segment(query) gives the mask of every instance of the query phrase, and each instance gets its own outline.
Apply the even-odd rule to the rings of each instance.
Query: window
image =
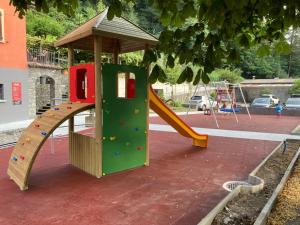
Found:
[[[78,99],[86,99],[87,97],[87,70],[83,68],[84,69],[78,69],[77,72],[76,83],[77,81],[76,94]]]
[[[4,100],[4,84],[0,84],[0,101],[3,100]]]
[[[135,98],[135,74],[126,72],[127,73],[118,73],[117,76],[117,97],[120,98],[126,98],[128,99]]]
[[[0,9],[0,42],[4,42],[5,41],[4,36],[4,10],[2,9]]]

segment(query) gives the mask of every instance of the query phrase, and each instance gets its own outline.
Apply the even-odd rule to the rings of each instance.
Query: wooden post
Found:
[[[102,74],[101,65],[102,43],[102,38],[99,36],[95,35],[94,38],[94,50],[95,72],[95,115],[96,113],[95,122],[95,128],[96,148],[100,150],[99,151],[98,153],[100,154],[99,161],[99,172],[97,177],[100,178],[102,175],[102,96],[103,92],[102,87]]]
[[[149,146],[149,106],[150,108],[149,100],[150,84],[148,81],[147,86],[147,111],[146,109],[147,117],[147,127],[146,136],[147,134],[146,141],[146,159],[145,166],[149,166],[150,149]],[[150,66],[151,65],[147,66],[146,71],[147,69],[147,77],[149,77],[150,73]],[[145,46],[145,50],[144,55],[149,48],[149,46],[147,43]]]
[[[114,39],[113,44],[113,62],[114,64],[118,64],[119,62],[119,56],[120,48],[119,41],[118,39]]]
[[[74,63],[74,50],[70,45],[68,48],[68,61],[69,73],[69,77],[70,75],[70,68]],[[74,131],[74,117],[73,117],[69,119],[69,152],[71,148],[71,139],[70,137],[71,135]],[[70,101],[70,96],[69,99]],[[70,86],[70,83],[69,84]]]

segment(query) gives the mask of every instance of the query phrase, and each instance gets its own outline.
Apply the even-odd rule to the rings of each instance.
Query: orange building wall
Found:
[[[0,0],[0,9],[4,9],[4,31],[5,43],[0,42],[0,68],[8,68],[27,69],[26,43],[26,29],[25,18],[21,19],[18,18],[18,13],[14,14],[15,8],[9,5],[9,0]]]

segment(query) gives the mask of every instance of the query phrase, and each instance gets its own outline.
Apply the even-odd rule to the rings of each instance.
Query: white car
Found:
[[[275,105],[279,103],[279,98],[274,95],[270,94],[264,94],[259,97],[261,98],[268,98],[272,101],[269,102],[273,105]]]
[[[196,96],[192,96],[188,104],[191,108],[195,108],[199,111],[200,110],[205,111],[203,110],[209,109],[211,105],[214,107],[217,105],[217,102],[212,99],[211,97],[195,95]]]

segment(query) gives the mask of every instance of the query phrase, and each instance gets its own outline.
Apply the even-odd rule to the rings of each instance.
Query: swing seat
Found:
[[[232,109],[231,108],[229,109],[225,108],[221,108],[220,111],[223,112],[233,113],[234,112],[239,112],[242,110],[240,108],[236,108]]]

